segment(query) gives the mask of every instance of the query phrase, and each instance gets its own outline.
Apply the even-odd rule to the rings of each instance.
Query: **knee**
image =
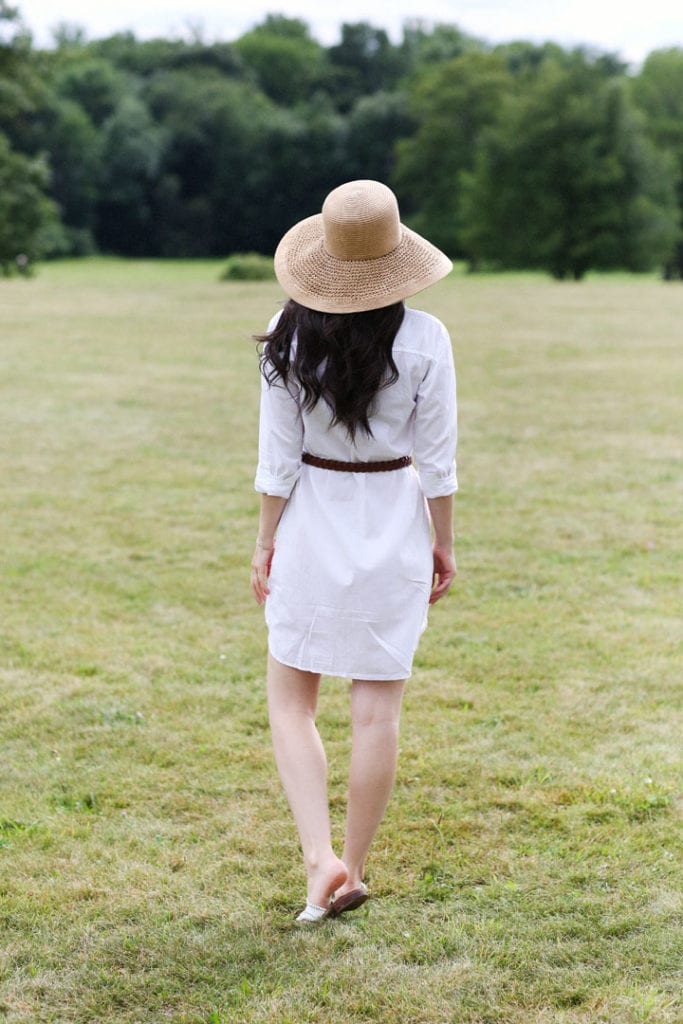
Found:
[[[354,730],[365,729],[381,730],[388,738],[394,735],[398,738],[400,713],[400,709],[387,708],[380,703],[376,704],[372,703],[352,709],[352,726]]]
[[[269,719],[271,730],[287,733],[295,732],[301,728],[307,728],[311,725],[315,725],[316,715],[315,709],[308,707],[289,707],[285,705],[270,703],[269,708]]]
[[[351,716],[353,729],[378,728],[385,729],[388,734],[392,733],[398,734],[403,688],[403,682],[392,682],[386,684],[378,683],[354,683],[351,702]]]

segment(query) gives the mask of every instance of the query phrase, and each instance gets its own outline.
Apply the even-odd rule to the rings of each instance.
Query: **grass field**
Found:
[[[433,609],[406,695],[397,787],[368,868],[374,899],[355,915],[304,934],[291,926],[305,891],[297,840],[272,761],[263,688],[266,634],[247,582],[258,505],[254,492],[258,379],[251,334],[262,329],[281,299],[276,284],[219,284],[219,265],[99,261],[46,265],[35,280],[0,282],[1,483],[0,656],[0,1019],[15,1024],[218,1024],[399,1022],[403,1024],[671,1024],[683,1021],[683,841],[681,625],[683,286],[621,276],[558,284],[534,275],[452,278],[414,303],[442,317],[452,333],[458,369],[461,431],[456,529],[459,576],[451,596]],[[341,838],[349,741],[347,682],[327,680],[319,722],[327,746],[336,837]]]

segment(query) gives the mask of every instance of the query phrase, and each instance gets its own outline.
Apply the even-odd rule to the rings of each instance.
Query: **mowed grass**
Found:
[[[452,334],[458,371],[461,438],[456,522],[459,577],[451,595],[433,609],[406,694],[398,783],[367,870],[374,899],[359,913],[302,934],[291,925],[305,894],[297,840],[272,760],[264,695],[265,630],[247,583],[258,506],[253,486],[257,436],[258,374],[251,334],[261,330],[282,299],[277,284],[219,284],[217,263],[129,263],[102,260],[44,266],[35,280],[0,282],[1,482],[0,1018],[12,1023],[225,1024],[382,1021],[421,1024],[671,1024],[683,1020],[683,871],[681,759],[681,433],[683,286],[623,275],[559,284],[534,275],[451,278],[414,302],[444,319]],[[328,749],[335,838],[341,844],[349,747],[348,682],[325,680],[319,722]]]

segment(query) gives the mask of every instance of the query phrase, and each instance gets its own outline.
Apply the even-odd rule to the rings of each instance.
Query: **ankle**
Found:
[[[332,894],[346,883],[347,874],[346,865],[332,853],[329,858],[318,862],[315,866],[311,866],[310,862],[306,860],[307,884],[308,899],[317,905],[326,907]]]
[[[323,870],[329,862],[337,859],[331,849],[327,851],[323,851],[316,849],[312,850],[304,851],[304,865],[308,874],[314,874]]]
[[[365,867],[364,863],[360,864],[351,863],[344,858],[344,862],[347,868],[347,884],[357,885],[363,882],[365,874]]]

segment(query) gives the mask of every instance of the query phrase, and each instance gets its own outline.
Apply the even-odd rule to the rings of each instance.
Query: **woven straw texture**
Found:
[[[285,234],[275,253],[275,269],[278,280],[288,296],[308,307],[322,312],[339,313],[359,312],[386,306],[416,294],[447,275],[452,268],[451,261],[437,248],[421,236],[401,224],[395,196],[386,186],[374,181],[360,181],[341,186],[327,197],[322,212],[298,223]]]

